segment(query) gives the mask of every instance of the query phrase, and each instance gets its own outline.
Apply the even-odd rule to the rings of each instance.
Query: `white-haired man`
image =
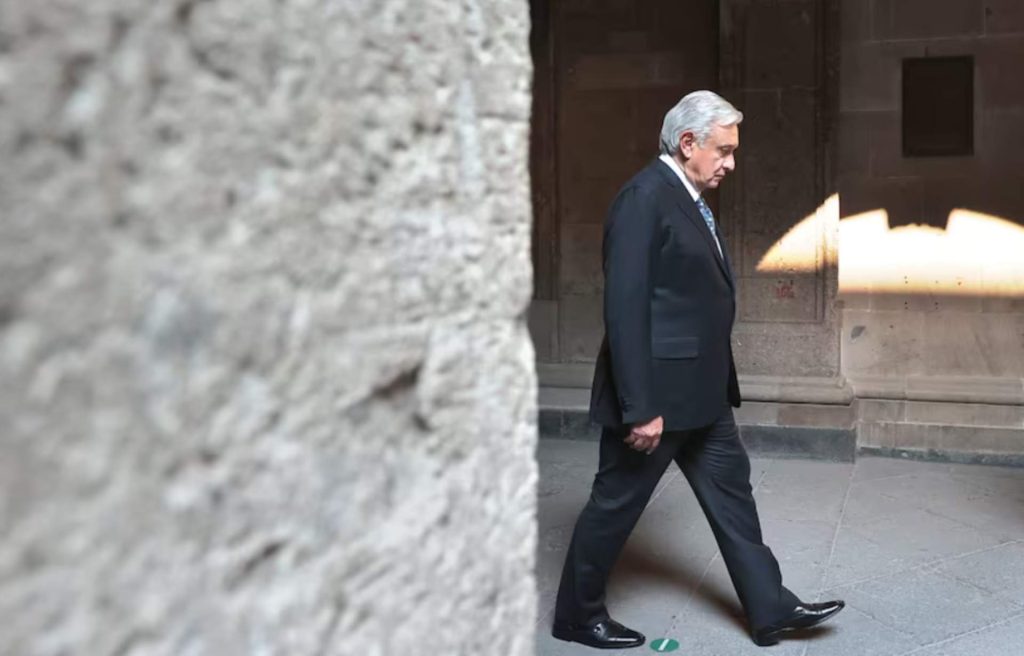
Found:
[[[775,644],[782,633],[820,623],[842,609],[844,602],[804,603],[783,586],[777,561],[763,541],[750,481],[750,462],[739,437],[732,410],[741,404],[730,339],[735,315],[735,282],[725,245],[701,193],[716,187],[734,168],[742,113],[710,90],[688,94],[666,114],[660,138],[661,155],[626,184],[612,203],[605,225],[603,253],[605,282],[604,301],[605,335],[597,361],[591,399],[591,418],[603,426],[599,466],[589,501],[578,518],[566,559],[557,596],[553,636],[603,649],[643,645],[644,636],[610,619],[603,601],[608,574],[666,468],[673,460],[687,478],[711,526],[746,616],[753,640],[760,645]]]

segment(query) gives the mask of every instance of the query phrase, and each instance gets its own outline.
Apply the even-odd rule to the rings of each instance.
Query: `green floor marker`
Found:
[[[660,638],[652,641],[650,644],[652,650],[658,652],[671,652],[677,650],[681,644],[677,641],[669,638]]]

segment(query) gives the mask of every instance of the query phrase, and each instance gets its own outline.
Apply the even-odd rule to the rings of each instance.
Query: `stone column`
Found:
[[[532,350],[523,317],[531,289],[527,136],[530,101],[527,3],[523,0],[312,2],[301,0],[0,0],[0,525],[0,652],[23,655],[533,654],[536,388]]]

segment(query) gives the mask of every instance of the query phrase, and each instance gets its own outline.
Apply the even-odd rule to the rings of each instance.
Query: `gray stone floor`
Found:
[[[1000,656],[1024,653],[1024,469],[930,463],[866,457],[854,463],[753,459],[753,482],[766,542],[779,559],[786,585],[807,601],[844,598],[848,607],[831,622],[810,633],[767,649],[775,656],[859,655]],[[655,639],[669,637],[682,643],[676,654],[718,656],[766,653],[748,639],[734,592],[710,531],[684,477],[674,467],[665,474],[613,574],[607,598],[613,617]],[[597,459],[597,442],[544,439],[538,453],[541,470],[538,555],[539,619],[536,633],[538,656],[610,653],[650,653],[650,645],[620,652],[601,652],[551,638],[549,632],[558,577],[576,516],[587,498]]]

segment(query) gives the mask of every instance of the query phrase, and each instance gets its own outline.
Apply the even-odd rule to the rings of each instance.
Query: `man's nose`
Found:
[[[727,172],[732,172],[735,168],[735,161],[734,157],[731,153],[726,159],[723,166]]]

